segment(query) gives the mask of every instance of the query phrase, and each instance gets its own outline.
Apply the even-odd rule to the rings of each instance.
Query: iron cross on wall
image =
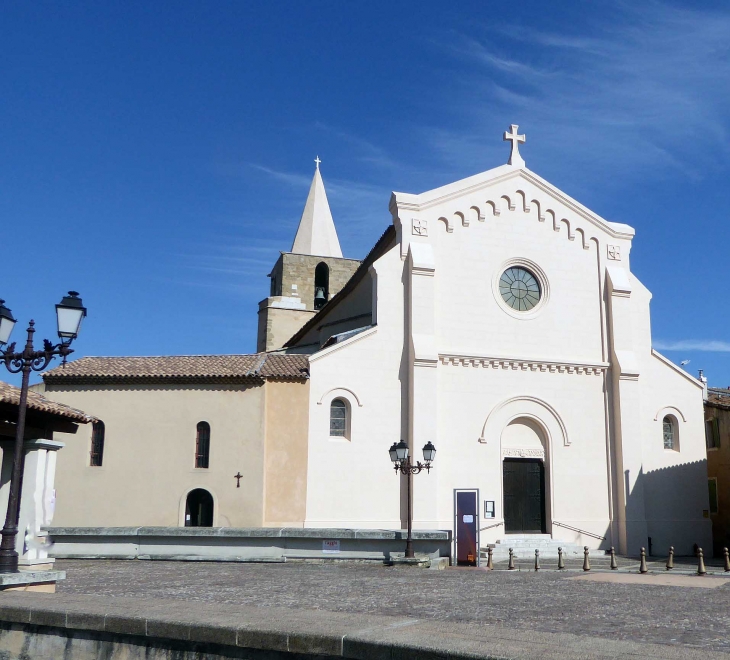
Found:
[[[236,487],[239,488],[240,488],[240,479],[241,479],[243,475],[240,474],[240,470],[235,476],[234,474],[234,478],[237,479],[237,483]]]

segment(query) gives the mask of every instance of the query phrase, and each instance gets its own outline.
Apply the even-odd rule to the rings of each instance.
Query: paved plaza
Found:
[[[527,570],[516,571],[457,568],[435,570],[348,563],[281,563],[277,564],[58,560],[57,567],[67,572],[67,580],[59,585],[58,594],[76,598],[85,594],[113,598],[160,599],[221,605],[228,604],[325,612],[396,616],[443,623],[479,624],[544,633],[568,633],[576,635],[674,646],[678,650],[730,653],[730,582],[715,568],[715,575],[700,577],[655,571],[644,577],[627,568],[619,573],[543,570],[538,573]]]

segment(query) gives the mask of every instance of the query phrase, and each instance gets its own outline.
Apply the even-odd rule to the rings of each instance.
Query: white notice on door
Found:
[[[323,547],[322,549],[323,553],[340,553],[340,540],[323,540]]]
[[[474,516],[472,515],[463,515],[463,523],[473,523],[474,521]]]

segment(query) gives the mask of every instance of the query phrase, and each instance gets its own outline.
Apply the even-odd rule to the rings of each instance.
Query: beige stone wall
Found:
[[[273,306],[281,301],[281,297],[276,297],[270,297],[259,303],[258,322],[257,352],[263,352],[278,349],[300,329],[316,312],[300,309],[291,309]]]
[[[206,488],[215,500],[214,526],[260,526],[263,522],[264,501],[265,389],[263,385],[208,385],[120,385],[49,386],[47,397],[86,411],[102,419],[106,427],[103,466],[89,467],[91,425],[81,427],[76,435],[56,434],[67,446],[59,453],[56,479],[57,501],[53,524],[57,526],[125,526],[148,525],[177,526],[183,524],[184,504],[187,493],[194,488]],[[196,426],[199,421],[207,421],[212,429],[209,469],[194,468]],[[298,388],[304,394],[305,386],[298,384],[291,387],[292,397]],[[234,476],[239,471],[243,476],[239,489]]]
[[[309,311],[314,309],[314,279],[316,266],[322,262],[326,263],[330,269],[329,276],[329,295],[330,299],[339,292],[362,262],[357,260],[296,254],[290,253],[283,253],[271,274],[277,281],[277,289],[276,294],[289,297],[298,296]],[[294,284],[297,288],[293,289]]]
[[[273,526],[294,526],[303,525],[306,510],[307,472],[308,410],[309,382],[302,383],[268,381],[265,386],[266,395],[265,500],[264,525]]]
[[[286,253],[282,253],[270,274],[273,284],[271,295],[259,303],[257,351],[268,351],[280,348],[317,312],[314,308],[314,279],[316,266],[323,261],[329,268],[329,300],[338,293],[349,280],[361,263],[357,260]],[[296,309],[285,301],[293,299],[304,305],[304,309]]]
[[[718,512],[710,515],[712,522],[714,551],[718,556],[723,547],[730,547],[730,411],[707,405],[705,409],[705,419],[717,418],[719,422],[720,438],[720,448],[707,450],[707,464],[708,478],[716,478],[718,491]]]

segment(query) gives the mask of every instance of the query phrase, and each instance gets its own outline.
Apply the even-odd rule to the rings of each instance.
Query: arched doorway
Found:
[[[502,434],[503,480],[503,503],[505,534],[545,534],[547,527],[546,504],[545,445],[543,432],[539,425],[529,418],[518,418],[506,426]]]
[[[212,495],[205,489],[198,488],[189,492],[186,499],[185,518],[185,526],[196,527],[212,527],[213,523],[213,516],[214,504]]]

